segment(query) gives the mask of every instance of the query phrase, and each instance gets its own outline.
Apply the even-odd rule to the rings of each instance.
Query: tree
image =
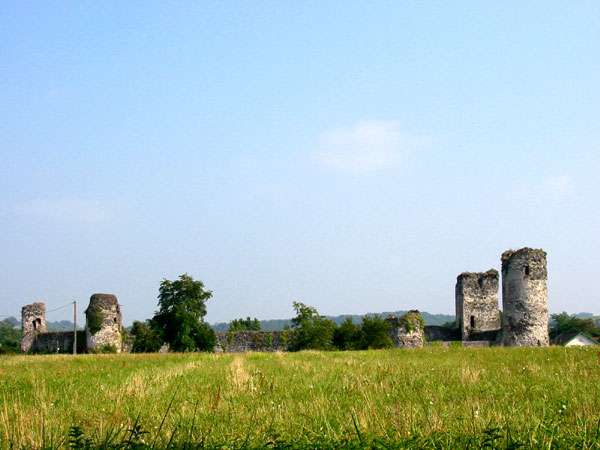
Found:
[[[576,331],[585,333],[596,338],[600,337],[600,327],[598,327],[592,318],[579,318],[574,315],[570,315],[565,312],[558,314],[551,314],[550,337],[554,338],[563,333]]]
[[[251,319],[249,316],[245,319],[241,318],[232,320],[229,324],[228,329],[229,332],[246,331],[261,331],[261,326],[260,322],[257,318]]]
[[[340,350],[355,350],[359,348],[360,343],[362,340],[362,331],[359,325],[354,324],[350,318],[347,318],[341,325],[334,330],[333,339],[333,345]]]
[[[11,322],[7,320],[3,320],[5,321],[0,321],[0,354],[11,354],[20,352],[20,342],[22,337],[22,333],[19,329],[15,328]]]
[[[292,319],[292,336],[290,344],[291,350],[313,349],[324,350],[330,350],[333,346],[333,336],[335,328],[335,323],[319,314],[316,309],[312,307],[299,302],[293,302],[293,306],[297,316]]]
[[[139,322],[141,321],[134,321],[130,333],[133,339],[132,348],[132,352],[137,353],[158,352],[163,344],[162,338],[154,327],[151,321]]]
[[[158,302],[159,309],[155,314],[152,320],[152,326],[158,333],[164,342],[168,343],[172,351],[213,351],[216,340],[214,332],[203,320],[206,313],[206,303],[212,296],[212,292],[205,289],[204,285],[201,281],[197,281],[187,274],[182,274],[178,280],[172,281],[165,279],[160,284]]]
[[[377,349],[393,347],[393,342],[390,336],[390,323],[386,320],[377,316],[365,316],[362,321],[361,328],[361,336],[360,349]]]

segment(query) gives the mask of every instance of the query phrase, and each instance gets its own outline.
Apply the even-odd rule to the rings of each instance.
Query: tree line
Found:
[[[195,351],[213,351],[216,344],[216,336],[213,330],[204,320],[207,301],[212,298],[212,292],[206,289],[202,282],[195,279],[184,273],[176,281],[163,280],[160,285],[158,299],[158,309],[152,318],[143,322],[135,321],[130,331],[132,352],[156,352],[165,347],[172,351],[184,352]],[[393,343],[390,337],[390,325],[386,320],[376,316],[365,316],[360,324],[354,324],[350,318],[338,326],[335,322],[321,315],[315,308],[295,301],[293,307],[296,313],[289,328],[289,348],[293,351],[308,349],[327,350],[375,349],[392,347]],[[242,331],[260,331],[260,320],[248,317],[232,320],[229,324],[229,333]]]

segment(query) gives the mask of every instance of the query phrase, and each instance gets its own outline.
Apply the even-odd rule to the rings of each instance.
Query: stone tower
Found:
[[[86,316],[86,341],[88,352],[96,352],[106,350],[111,347],[119,353],[122,349],[122,318],[119,304],[116,295],[95,293],[91,296],[89,305],[85,312]]]
[[[390,325],[390,337],[397,348],[414,348],[423,347],[424,343],[424,321],[419,311],[417,310],[410,310],[400,318],[394,317],[389,317],[386,319]]]
[[[23,336],[21,342],[21,350],[24,352],[29,352],[38,334],[47,332],[46,311],[45,303],[40,302],[22,306],[22,328]]]
[[[462,341],[470,340],[472,334],[499,330],[501,326],[500,312],[498,306],[499,273],[495,270],[491,269],[486,272],[480,273],[464,272],[457,277],[455,292],[455,303],[457,324],[460,330]]]
[[[546,252],[540,249],[523,248],[515,251],[509,250],[502,254],[502,291],[503,301],[502,340],[504,346],[545,346],[549,345],[548,326],[547,271]]]

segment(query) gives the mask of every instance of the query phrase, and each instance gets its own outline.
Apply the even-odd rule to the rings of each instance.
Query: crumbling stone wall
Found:
[[[39,302],[31,304],[22,307],[22,327],[23,337],[21,343],[21,350],[24,352],[29,352],[38,335],[47,332],[46,311],[45,303]]]
[[[399,318],[395,317],[388,317],[387,319],[391,326],[390,329],[390,336],[396,347],[401,348],[412,348],[423,347],[424,341],[424,321],[419,311],[417,310],[411,310]]]
[[[437,326],[429,325],[424,327],[424,333],[426,341],[430,342],[435,341],[461,341],[461,336],[459,328],[450,328],[443,326]]]
[[[265,352],[284,351],[288,350],[290,336],[288,331],[252,331],[222,332],[216,333],[217,341],[214,351],[221,352],[231,352],[231,353],[252,351],[261,352]]]
[[[30,353],[66,353],[70,354],[73,352],[74,336],[74,331],[60,331],[58,332],[49,332],[37,334],[30,349]],[[83,331],[77,331],[77,354],[86,352],[85,332]]]
[[[502,329],[502,344],[508,346],[549,346],[548,325],[547,279],[547,269],[546,252],[540,249],[523,248],[519,250],[508,250],[502,254],[502,284],[503,306]]]
[[[501,327],[501,317],[498,305],[499,274],[495,269],[491,269],[486,272],[479,273],[465,272],[460,274],[457,278],[455,293],[456,320],[461,334],[462,340],[466,341],[472,339],[471,334],[499,330]]]
[[[85,312],[86,316],[86,336],[87,350],[90,352],[97,352],[109,348],[114,348],[117,352],[121,352],[122,348],[122,317],[119,304],[115,295],[98,293],[91,296],[89,305]]]

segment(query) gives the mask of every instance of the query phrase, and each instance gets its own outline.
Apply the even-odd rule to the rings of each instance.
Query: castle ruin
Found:
[[[501,258],[502,266],[502,292],[503,302],[502,343],[506,346],[549,346],[548,328],[547,275],[547,269],[546,252],[540,249],[523,248],[516,251],[510,250],[503,253]]]
[[[71,353],[77,340],[77,353],[94,352],[108,350],[119,352],[122,348],[122,322],[120,310],[116,297],[109,294],[94,294],[90,299],[90,305],[86,311],[86,330],[48,332],[47,325],[45,304],[40,302],[26,305],[22,309],[22,327],[23,335],[21,343],[21,350],[25,353]]]
[[[423,347],[425,338],[424,335],[424,327],[425,329],[423,318],[418,310],[411,310],[399,318],[395,317],[388,317],[387,320],[390,325],[390,336],[395,347],[400,348],[414,348]]]
[[[497,332],[501,327],[501,321],[498,303],[499,273],[495,269],[491,269],[486,272],[481,273],[463,272],[457,278],[455,293],[456,323],[460,331],[462,341],[484,340]]]
[[[47,332],[46,311],[45,303],[37,302],[32,304],[23,306],[21,311],[22,317],[22,329],[23,335],[21,343],[21,352],[29,352],[33,345],[38,335]]]
[[[113,349],[117,352],[120,352],[122,347],[122,317],[119,304],[115,295],[98,293],[91,296],[89,305],[85,312],[86,316],[86,343],[88,351],[93,352],[101,351],[104,349]]]
[[[447,344],[458,341],[467,346],[487,346],[500,344],[506,346],[549,346],[548,325],[548,303],[546,251],[539,249],[523,248],[518,250],[507,250],[501,255],[502,279],[502,314],[498,307],[499,274],[494,268],[484,272],[465,272],[458,275],[455,288],[456,327],[440,326],[425,326],[421,314],[416,310],[412,310],[399,318],[389,316],[390,336],[396,348],[422,347],[425,341],[435,341]],[[22,352],[53,353],[71,353],[77,336],[77,353],[112,351],[117,352],[126,351],[123,339],[122,316],[117,297],[111,294],[93,294],[86,312],[86,331],[47,332],[45,303],[33,303],[22,308],[22,323],[23,335],[21,346]],[[289,331],[242,331],[234,333],[217,333],[217,351],[233,352],[254,351],[280,351],[288,349]]]

